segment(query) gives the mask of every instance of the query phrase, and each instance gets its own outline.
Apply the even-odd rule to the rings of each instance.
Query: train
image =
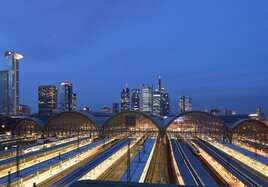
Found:
[[[186,144],[190,149],[196,156],[200,156],[200,154],[201,154],[199,150],[193,143],[190,139],[185,139]]]

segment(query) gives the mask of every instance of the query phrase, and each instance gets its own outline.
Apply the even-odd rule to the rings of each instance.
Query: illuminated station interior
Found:
[[[30,118],[21,119],[12,126],[12,141],[15,142],[11,149],[0,152],[0,186],[88,186],[92,185],[107,186],[126,186],[131,185],[138,186],[158,184],[158,186],[172,185],[199,186],[268,186],[268,126],[261,121],[254,119],[241,119],[230,122],[208,113],[200,111],[193,111],[182,113],[172,117],[163,118],[157,117],[141,112],[132,111],[115,114],[110,114],[87,112],[63,112],[55,115],[47,116],[35,115]],[[25,140],[29,140],[30,144],[25,144]]]

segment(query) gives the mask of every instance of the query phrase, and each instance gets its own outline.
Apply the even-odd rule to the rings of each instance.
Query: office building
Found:
[[[29,106],[27,105],[19,105],[19,109],[18,113],[20,116],[24,116],[29,117],[31,114],[31,110]]]
[[[153,93],[153,115],[158,116],[160,116],[161,108],[161,101],[162,93],[156,89]]]
[[[262,110],[260,106],[256,106],[256,113],[259,117],[262,113]]]
[[[113,103],[113,113],[117,114],[118,112],[119,114],[119,103]]]
[[[179,112],[184,112],[193,110],[192,109],[192,101],[191,97],[187,96],[180,96],[179,99]]]
[[[153,102],[152,91],[152,86],[147,85],[143,84],[141,84],[140,87],[140,96],[141,100],[140,105],[141,111],[147,113],[152,113]]]
[[[169,94],[167,93],[163,90],[162,89],[161,99],[160,116],[169,116],[171,112],[171,104]]]
[[[72,111],[76,111],[77,109],[77,98],[76,93],[73,93],[72,96]]]
[[[111,111],[111,109],[109,107],[105,106],[103,106],[100,111],[100,112],[105,113],[110,113]]]
[[[122,90],[121,95],[121,112],[126,112],[130,110],[130,91],[127,84],[126,83],[126,87]]]
[[[61,111],[72,111],[72,99],[73,95],[72,84],[69,82],[62,82],[64,83],[60,83],[58,87],[58,109]]]
[[[169,94],[165,92],[165,89],[161,87],[161,78],[159,75],[158,80],[158,85],[153,94],[153,115],[158,116],[168,116],[170,113],[170,101]]]
[[[57,91],[56,86],[48,85],[44,86],[39,86],[38,89],[38,108],[39,114],[51,114],[56,112],[57,110]]]
[[[140,90],[138,89],[132,89],[131,92],[131,110],[134,111],[140,111]]]
[[[9,113],[9,109],[8,100],[9,102],[8,95],[8,71],[6,70],[2,71],[0,71],[0,114],[4,115],[8,115]]]
[[[23,58],[23,56],[19,54],[12,51],[8,51],[6,52],[5,53],[5,59],[4,70],[6,71],[1,71],[0,75],[1,87],[0,85],[1,93],[0,106],[1,114],[7,115],[14,116],[18,115],[19,103],[19,60]]]
[[[210,109],[210,114],[217,116],[221,115],[220,114],[220,110],[218,109],[212,109],[211,111]]]

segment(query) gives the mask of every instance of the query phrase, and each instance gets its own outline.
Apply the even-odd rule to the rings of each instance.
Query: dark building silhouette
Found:
[[[218,109],[212,109],[210,112],[210,114],[217,116],[221,115],[220,114],[220,110]]]
[[[113,103],[113,113],[119,113],[119,104],[117,103]]]
[[[8,115],[9,113],[9,109],[8,100],[9,102],[8,95],[8,71],[6,70],[2,71],[0,71],[0,114],[4,115]]]
[[[29,117],[31,114],[31,108],[27,105],[19,105],[19,115],[21,116],[25,116]]]
[[[140,90],[138,89],[132,89],[131,92],[131,110],[134,111],[140,111]]]
[[[77,98],[76,93],[73,93],[72,96],[72,111],[76,111],[77,109]]]
[[[126,82],[126,88],[123,89],[121,93],[121,112],[126,112],[130,110],[130,91]]]
[[[171,106],[169,94],[163,91],[162,90],[161,99],[160,116],[169,116],[171,112]]]

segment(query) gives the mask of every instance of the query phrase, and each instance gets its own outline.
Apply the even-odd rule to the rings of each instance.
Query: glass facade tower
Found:
[[[72,105],[73,93],[72,84],[69,82],[62,82],[64,83],[60,83],[58,87],[58,109],[61,111],[72,111],[73,109]]]
[[[14,116],[18,115],[19,105],[19,59],[23,58],[23,56],[19,54],[12,51],[8,51],[6,52],[5,53],[5,60],[4,69],[7,71],[1,71],[1,95],[3,95],[0,102],[1,113],[7,115]],[[2,89],[3,86],[3,91]]]
[[[192,109],[192,101],[191,97],[187,96],[180,96],[179,99],[179,112],[184,112],[193,110]]]
[[[166,116],[170,115],[170,109],[171,109],[170,105],[170,101],[169,94],[165,92],[165,90],[161,85],[161,78],[159,75],[158,80],[158,84],[157,88],[153,93],[153,115],[158,116]]]
[[[8,71],[6,70],[4,71],[0,71],[0,114],[5,115],[9,114],[8,107]]]
[[[161,105],[160,109],[161,107],[160,114],[162,116],[169,116],[171,112],[171,106],[169,94],[163,91],[162,90],[161,99]]]
[[[121,93],[121,112],[126,112],[130,110],[130,91],[128,87],[126,86],[127,87],[123,89]]]
[[[140,88],[141,106],[141,111],[145,112],[146,113],[150,113],[148,114],[152,113],[153,102],[152,93],[152,86],[141,84]]]

